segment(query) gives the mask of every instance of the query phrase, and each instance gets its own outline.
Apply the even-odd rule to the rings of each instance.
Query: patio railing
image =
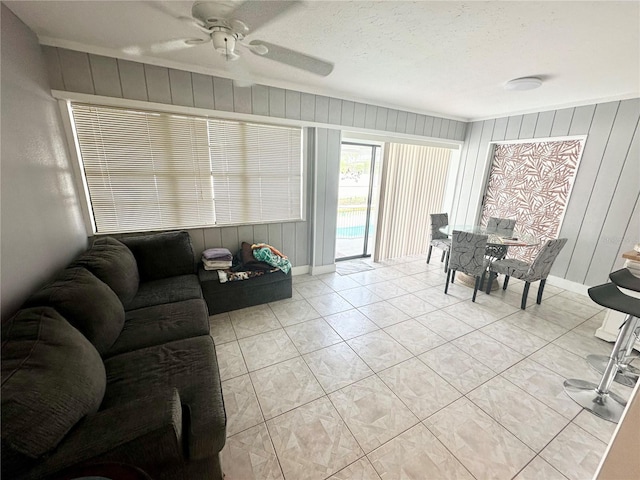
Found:
[[[337,238],[343,238],[347,239],[352,238],[364,237],[366,221],[367,207],[366,205],[351,205],[347,206],[338,206],[337,225],[337,230],[336,234]]]

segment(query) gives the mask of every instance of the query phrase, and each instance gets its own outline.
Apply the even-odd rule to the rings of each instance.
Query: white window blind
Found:
[[[72,104],[72,111],[97,233],[106,233],[194,227],[215,223],[210,161],[208,150],[206,119],[78,104]]]
[[[209,130],[213,180],[217,219],[219,223],[245,223],[294,220],[301,218],[301,134],[301,128],[296,128],[215,120],[209,119]]]
[[[297,220],[301,218],[301,129],[227,121],[146,111],[72,103],[72,114],[97,233],[110,233],[197,227],[211,225]]]

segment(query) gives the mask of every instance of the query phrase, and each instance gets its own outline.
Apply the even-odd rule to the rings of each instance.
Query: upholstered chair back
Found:
[[[567,241],[567,238],[559,238],[561,239],[548,240],[539,252],[530,267],[526,277],[522,277],[522,280],[532,282],[547,278],[555,260]]]
[[[494,217],[490,217],[487,224],[487,231],[492,232],[499,232],[506,236],[511,236],[515,228],[516,223],[516,219],[510,219]]]
[[[451,248],[448,269],[458,271],[474,276],[481,276],[485,268],[485,261],[484,257],[488,236],[454,230],[451,240]]]
[[[445,226],[449,224],[448,217],[448,213],[440,213],[436,214],[430,214],[431,222],[431,240],[440,239],[447,239],[448,237],[447,235],[439,231],[440,228]]]

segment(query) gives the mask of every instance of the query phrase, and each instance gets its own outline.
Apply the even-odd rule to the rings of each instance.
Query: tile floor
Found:
[[[513,280],[506,291],[479,294],[475,304],[470,301],[472,289],[453,283],[447,296],[443,292],[445,277],[438,259],[427,265],[422,255],[377,264],[361,260],[339,263],[335,274],[293,277],[294,293],[291,299],[210,317],[211,330],[216,346],[228,419],[228,439],[221,456],[227,480],[274,479],[300,480],[309,479],[558,479],[587,480],[593,475],[615,426],[584,411],[565,395],[561,386],[564,378],[599,379],[583,359],[588,353],[610,353],[611,345],[592,336],[603,320],[604,311],[588,298],[547,285],[542,305],[536,306],[537,285],[531,288],[527,311],[519,310],[522,283]],[[632,390],[616,385],[614,391],[627,398]]]

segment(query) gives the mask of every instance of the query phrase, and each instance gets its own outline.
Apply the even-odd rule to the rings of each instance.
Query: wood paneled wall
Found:
[[[315,207],[304,222],[207,228],[191,231],[196,250],[221,245],[234,251],[241,241],[264,241],[283,249],[290,257],[294,266],[311,265],[331,265],[334,261],[338,180],[341,130],[350,127],[362,129],[460,141],[464,140],[467,123],[405,111],[262,85],[239,87],[228,79],[48,46],[42,48],[49,73],[51,88],[57,90],[215,110],[291,119],[317,124],[316,147],[311,149],[308,193],[315,191],[316,199],[308,195],[307,204]]]
[[[555,263],[551,274],[580,284],[593,285],[606,282],[609,273],[622,265],[621,253],[632,248],[640,239],[640,213],[638,203],[640,192],[640,99],[626,100],[473,122],[469,126],[461,155],[461,162],[452,214],[455,224],[474,223],[478,221],[485,180],[489,165],[490,142],[497,141],[587,135],[586,142],[559,236],[568,238],[568,242]]]
[[[313,266],[330,265],[334,263],[335,257],[336,235],[338,196],[340,166],[341,130],[318,128],[316,143],[316,169],[314,187],[316,193],[314,214],[315,222],[313,252],[314,257]]]

